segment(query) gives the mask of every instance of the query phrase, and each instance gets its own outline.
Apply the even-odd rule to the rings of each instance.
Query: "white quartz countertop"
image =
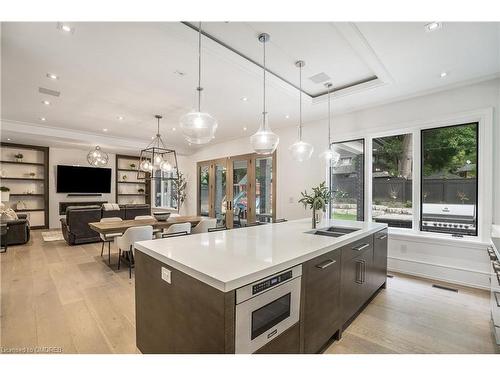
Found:
[[[225,292],[230,291],[314,258],[349,243],[386,228],[386,224],[367,222],[360,222],[329,220],[318,225],[318,229],[333,226],[360,229],[354,232],[336,238],[311,234],[311,219],[303,219],[279,223],[185,236],[137,242],[135,246],[138,250],[213,287]]]

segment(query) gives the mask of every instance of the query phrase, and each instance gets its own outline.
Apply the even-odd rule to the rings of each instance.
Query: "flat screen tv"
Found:
[[[81,167],[77,166],[57,165],[57,193],[111,193],[111,168]]]

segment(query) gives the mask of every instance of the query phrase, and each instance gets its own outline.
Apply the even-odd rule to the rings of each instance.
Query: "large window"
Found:
[[[157,177],[160,177],[163,173],[163,177],[168,179],[158,179],[160,178],[154,180],[155,202],[155,207],[161,207],[165,208],[178,209],[177,197],[176,184],[173,178],[172,179],[173,174],[157,170],[155,172]]]
[[[449,233],[456,235],[477,235],[478,151],[478,123],[467,124],[422,130],[421,135],[421,213],[420,224],[421,230],[426,231]]]
[[[412,139],[412,134],[397,135],[372,139],[372,215],[373,221],[378,222],[385,223],[392,227],[408,228],[412,228],[413,216],[412,191],[413,154]]]
[[[333,194],[330,213],[333,219],[348,220],[364,220],[364,139],[345,142],[334,143],[333,148],[340,156],[338,161],[330,165],[330,184]]]

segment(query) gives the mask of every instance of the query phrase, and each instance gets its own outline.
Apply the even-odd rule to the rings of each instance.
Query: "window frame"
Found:
[[[421,206],[420,202],[421,186],[421,143],[420,134],[422,130],[463,124],[478,123],[478,160],[491,160],[493,156],[493,119],[494,107],[488,107],[442,115],[427,119],[400,123],[396,122],[390,123],[390,130],[387,125],[373,127],[368,136],[366,129],[341,133],[332,143],[346,142],[358,139],[365,139],[365,165],[373,164],[372,155],[372,142],[373,138],[402,134],[411,133],[413,140],[413,185],[412,204],[414,208],[413,217],[413,228],[389,228],[389,233],[396,236],[394,238],[435,241],[453,244],[479,243],[483,244],[490,242],[490,233],[493,215],[493,163],[478,162],[477,216],[477,236],[452,237],[451,234],[429,232],[420,230],[420,218]],[[368,183],[372,178],[372,168],[365,168],[365,221],[372,222],[372,182]],[[330,188],[330,163],[325,164],[325,176]],[[331,218],[330,204],[328,214]]]
[[[479,194],[479,183],[481,174],[480,169],[482,166],[482,161],[480,164],[480,149],[479,145],[480,135],[480,124],[478,120],[469,122],[458,124],[441,126],[432,128],[432,127],[420,129],[420,160],[419,203],[420,208],[418,221],[419,227],[419,232],[426,233],[434,233],[449,234],[445,232],[434,232],[423,230],[422,227],[423,204],[422,191],[424,179],[423,168],[424,160],[422,156],[424,153],[424,146],[422,140],[423,140],[424,132],[433,130],[451,128],[475,124],[476,126],[475,132],[476,136],[476,192],[475,196],[476,224],[475,235],[463,235],[463,237],[469,237],[478,238],[479,236],[480,219]]]
[[[359,141],[363,141],[363,160],[362,167],[363,185],[362,198],[363,206],[362,210],[363,214],[363,221],[367,221],[366,218],[370,216],[367,215],[367,209],[366,190],[367,186],[366,181],[366,165],[367,145],[366,138],[362,137],[358,137],[358,138],[332,142],[330,145],[331,147],[336,144],[346,143]],[[332,184],[332,169],[333,167],[331,161],[327,164],[328,182],[328,186],[331,191]],[[331,199],[328,208],[327,213],[329,218],[332,218],[332,211],[333,199]],[[371,215],[370,220],[371,222]]]

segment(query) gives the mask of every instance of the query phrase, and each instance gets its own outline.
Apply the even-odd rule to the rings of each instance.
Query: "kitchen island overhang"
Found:
[[[136,312],[137,346],[144,353],[240,353],[244,352],[289,353],[315,353],[334,335],[340,336],[344,325],[380,287],[384,287],[387,262],[387,229],[385,224],[364,222],[332,221],[323,222],[317,229],[333,227],[357,229],[339,237],[316,235],[310,230],[310,221],[306,219],[226,231],[200,234],[184,237],[140,242],[136,244]],[[316,332],[315,326],[321,327],[321,332]]]

